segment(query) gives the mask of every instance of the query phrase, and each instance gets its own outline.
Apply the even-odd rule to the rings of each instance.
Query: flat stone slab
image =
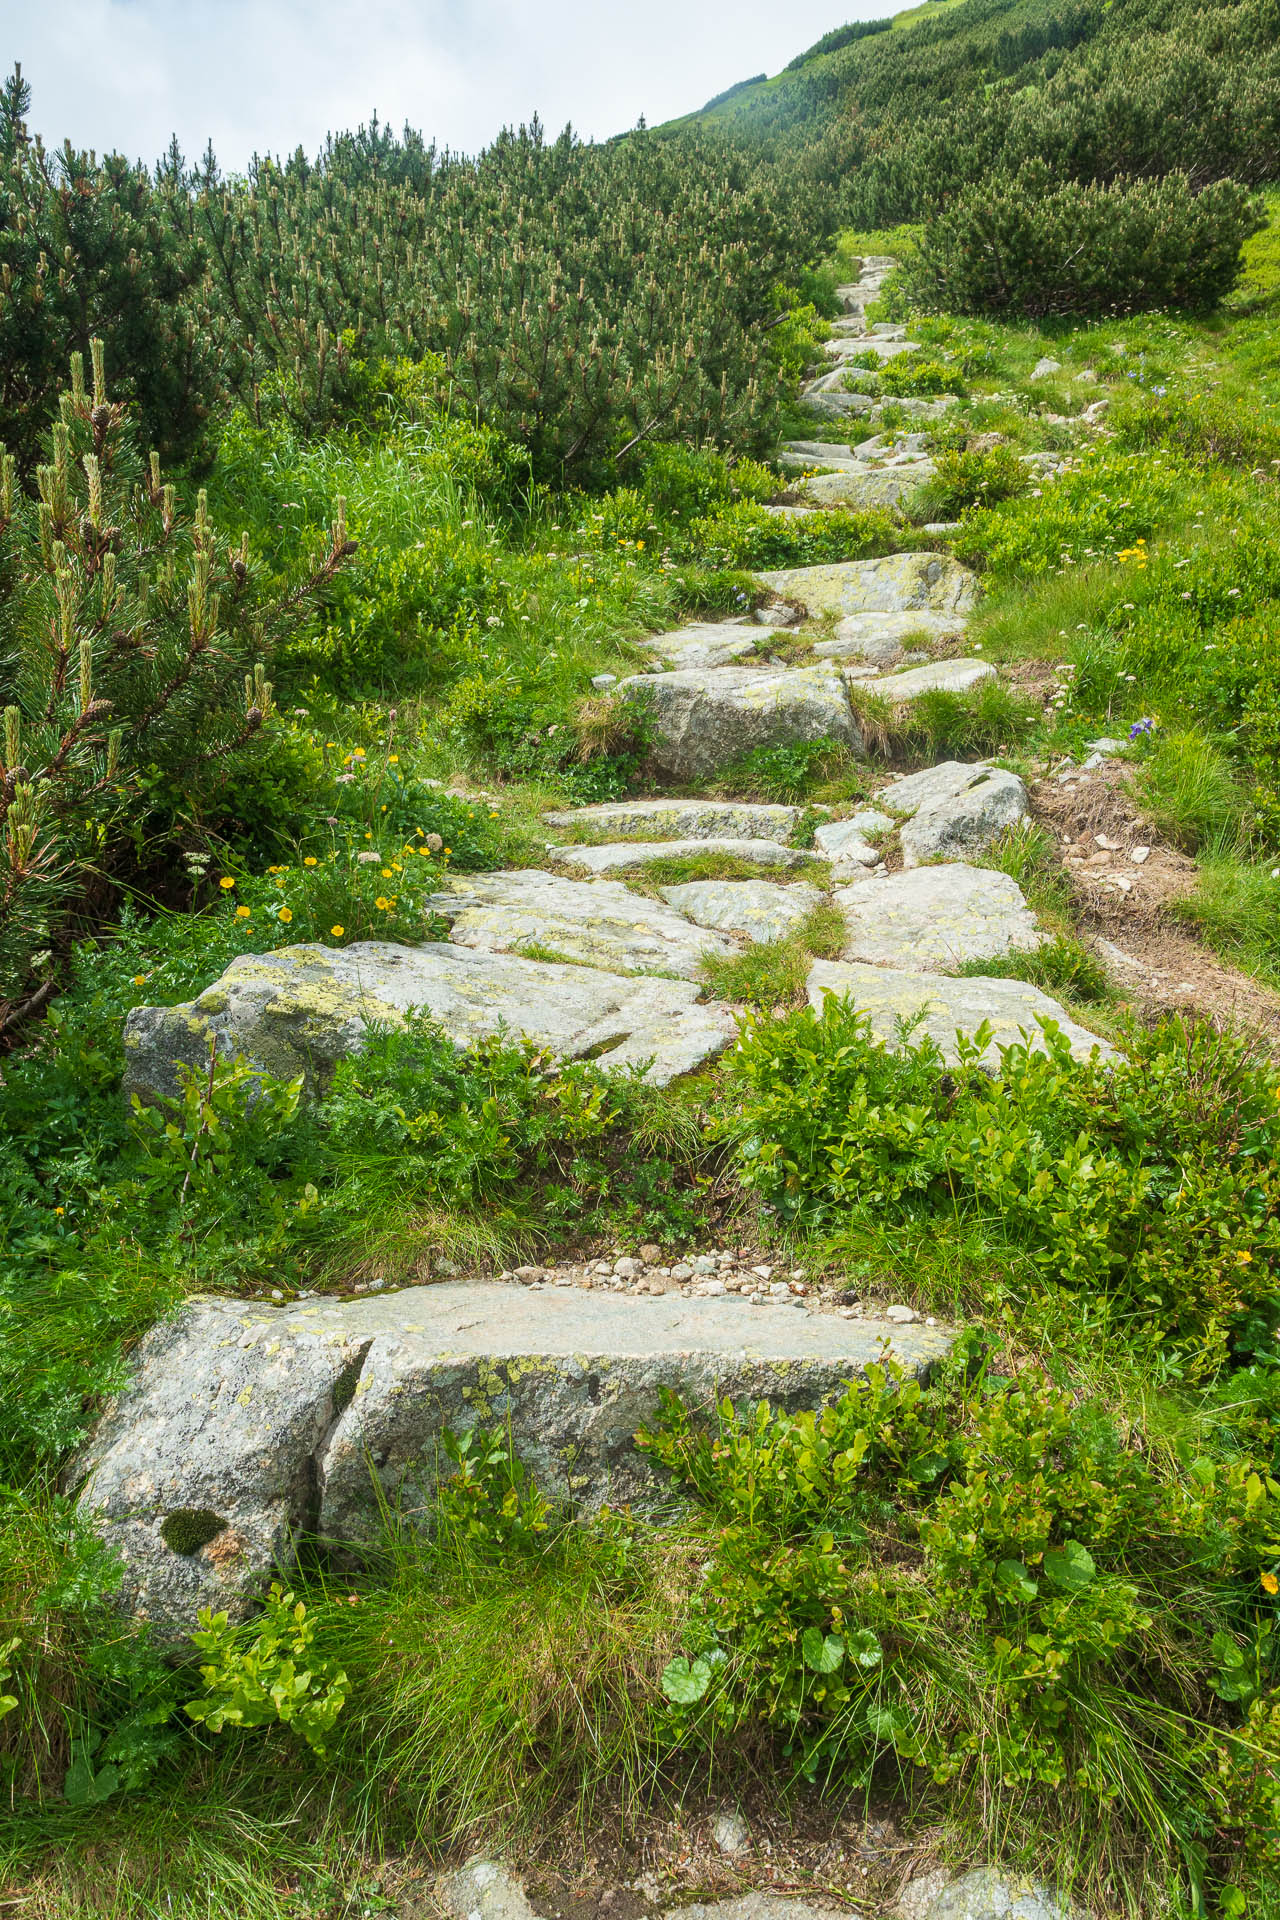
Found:
[[[949,969],[974,960],[986,960],[1016,950],[1033,950],[1043,938],[1018,886],[1008,875],[955,863],[864,879],[834,893],[850,930],[843,958],[915,972]]]
[[[882,789],[877,796],[878,801],[898,815],[908,815],[949,802],[979,783],[990,770],[987,762],[967,763],[952,760],[943,762],[898,779]]]
[[[698,988],[683,980],[623,977],[587,966],[553,964],[439,943],[412,947],[365,941],[340,950],[304,944],[261,956],[237,956],[219,980],[193,1002],[169,1008],[136,1007],[126,1019],[124,1091],[149,1100],[179,1093],[178,1064],[205,1072],[212,1047],[225,1059],[239,1058],[285,1079],[301,1075],[311,1088],[324,1083],[339,1060],[362,1049],[371,1028],[399,1025],[411,1007],[430,1015],[459,1048],[504,1029],[567,1059],[594,1058],[610,1069],[642,1065],[651,1084],[664,1085],[726,1048],[737,1031],[726,1009],[698,1004]]]
[[[616,803],[605,803],[543,814],[543,824],[559,829],[583,829],[618,840],[744,838],[788,842],[802,809],[785,804],[679,799],[653,799]]]
[[[877,614],[931,613],[953,617],[966,615],[976,604],[978,589],[977,577],[948,554],[913,552],[873,559],[759,573],[756,577],[779,596],[803,605],[812,618],[828,613],[840,618]]]
[[[674,975],[682,979],[696,979],[705,954],[731,954],[733,943],[696,929],[683,915],[658,901],[639,896],[620,882],[597,879],[582,881],[533,869],[459,876],[450,880],[447,891],[432,896],[431,906],[451,921],[450,943],[486,952],[517,953],[529,947],[546,949],[542,959],[553,956],[615,972]]]
[[[205,1605],[243,1618],[276,1570],[291,1566],[299,1538],[309,1532],[358,1548],[375,1544],[381,1532],[380,1500],[409,1523],[430,1523],[441,1466],[439,1435],[480,1425],[508,1436],[546,1494],[584,1508],[654,1500],[665,1479],[633,1445],[635,1430],[655,1414],[663,1387],[707,1408],[723,1395],[795,1409],[817,1407],[887,1351],[915,1376],[946,1355],[953,1336],[943,1329],[858,1321],[726,1298],[641,1297],[477,1282],[442,1284],[348,1302],[314,1301],[274,1309],[232,1300],[200,1298],[148,1333],[134,1355],[130,1381],[109,1404],[73,1471],[81,1510],[124,1564],[122,1603],[172,1637],[188,1632]],[[177,1511],[211,1514],[224,1524],[205,1545],[184,1553],[166,1544],[162,1528]]]
[[[831,739],[859,754],[864,746],[842,677],[836,668],[824,663],[809,667],[765,670],[734,667],[633,677],[621,683],[624,697],[643,702],[651,717],[655,734],[649,753],[658,770],[675,780],[692,781],[711,774],[755,748]]]
[[[968,691],[985,681],[996,679],[996,669],[989,663],[968,658],[942,660],[859,683],[866,692],[900,705],[909,703],[926,693],[937,690],[959,693]]]
[[[553,850],[556,860],[598,875],[670,859],[719,854],[771,868],[789,868],[803,865],[808,859],[825,857],[811,850],[796,850],[770,840],[726,837],[687,839],[670,842],[632,842],[598,846],[566,845]]]
[[[835,872],[844,865],[875,866],[882,859],[878,848],[867,841],[867,834],[888,832],[896,824],[892,817],[874,808],[864,808],[843,820],[825,823],[816,829],[814,840],[815,851],[825,854],[833,861]]]
[[[999,1046],[1021,1042],[1025,1033],[1033,1050],[1045,1051],[1039,1019],[1054,1020],[1069,1040],[1074,1057],[1085,1060],[1096,1047],[1103,1058],[1117,1058],[1114,1048],[1073,1021],[1059,1003],[1035,987],[1019,981],[988,978],[954,978],[843,961],[815,961],[808,978],[809,1004],[819,1010],[827,994],[848,995],[857,1009],[869,1017],[873,1034],[885,1045],[899,1050],[926,1035],[935,1041],[948,1063],[957,1063],[956,1032],[973,1035],[984,1022],[990,1023],[994,1035],[980,1059],[993,1072],[999,1069]],[[899,1031],[900,1023],[912,1021],[923,1016],[904,1044]]]
[[[855,508],[896,507],[936,476],[936,468],[931,460],[921,459],[881,466],[852,466],[842,471],[817,475],[800,481],[795,488],[804,500],[818,506]]]
[[[900,1898],[897,1913],[900,1920],[1089,1920],[1086,1911],[1074,1907],[1056,1888],[1012,1871],[978,1867],[954,1880],[944,1868],[934,1870],[910,1882]]]
[[[758,653],[757,642],[763,637],[760,625],[738,622],[722,623],[692,623],[686,627],[646,638],[643,644],[673,668],[701,668],[725,665]]]
[[[826,897],[815,888],[799,883],[789,886],[757,880],[692,882],[660,888],[663,898],[699,927],[715,929],[766,944],[786,938]]]

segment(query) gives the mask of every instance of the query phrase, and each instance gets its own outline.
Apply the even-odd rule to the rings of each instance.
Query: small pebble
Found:
[[[892,1323],[905,1325],[917,1322],[920,1317],[916,1310],[904,1304],[896,1303],[891,1305],[886,1309],[884,1317]]]

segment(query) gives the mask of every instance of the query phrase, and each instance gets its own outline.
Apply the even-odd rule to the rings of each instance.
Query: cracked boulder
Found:
[[[680,629],[647,637],[643,644],[671,668],[703,668],[727,665],[744,658],[749,659],[759,652],[758,644],[766,641],[766,632],[759,624],[732,621],[720,623],[692,623]]]
[[[456,1282],[345,1302],[311,1300],[276,1309],[233,1300],[201,1299],[147,1335],[134,1355],[129,1383],[111,1401],[73,1471],[80,1509],[123,1562],[122,1604],[173,1638],[193,1627],[197,1608],[210,1605],[242,1618],[276,1572],[289,1573],[300,1538],[311,1532],[356,1550],[377,1545],[388,1508],[409,1524],[429,1524],[436,1504],[442,1431],[484,1426],[507,1435],[547,1496],[583,1508],[651,1502],[662,1495],[664,1477],[632,1443],[667,1387],[703,1408],[725,1395],[795,1409],[817,1407],[888,1350],[917,1377],[947,1353],[952,1337],[943,1329],[841,1319],[733,1298],[632,1297],[574,1289],[538,1291],[492,1282]],[[195,1546],[200,1515],[218,1530]],[[175,1530],[174,1515],[188,1516],[188,1532]]]
[[[615,972],[671,975],[690,980],[697,977],[704,954],[730,954],[733,944],[716,934],[700,931],[669,905],[638,895],[618,881],[569,879],[533,868],[453,877],[447,891],[432,896],[431,906],[450,921],[450,943],[486,952],[519,953],[527,949],[541,950],[534,957],[563,959]]]
[[[913,868],[935,860],[957,859],[985,848],[1009,828],[1023,822],[1030,812],[1026,789],[1020,778],[1007,770],[956,762],[946,762],[898,781],[882,791],[878,798],[895,812],[911,814],[900,835],[905,867]]]
[[[696,1067],[731,1043],[734,1023],[724,1010],[698,1004],[698,987],[683,980],[628,978],[587,966],[555,964],[438,943],[412,947],[365,941],[339,950],[304,944],[260,956],[238,956],[215,984],[189,1004],[134,1009],[126,1019],[124,1091],[150,1101],[180,1092],[179,1066],[205,1070],[212,1050],[225,1059],[242,1059],[283,1079],[301,1075],[312,1090],[326,1082],[339,1060],[362,1050],[370,1029],[399,1025],[410,1008],[429,1014],[458,1048],[503,1030],[529,1039],[562,1059],[599,1059],[607,1068],[643,1065],[650,1084],[663,1085]]]
[[[654,730],[650,756],[660,772],[673,779],[692,781],[708,776],[754,749],[833,739],[860,754],[864,745],[840,671],[824,663],[811,667],[765,670],[736,667],[636,676],[621,683],[623,695],[646,706]]]
[[[1034,950],[1043,938],[1016,882],[1005,874],[956,863],[865,879],[834,894],[850,931],[843,958],[918,972],[952,968],[973,960],[988,960],[1015,951]]]

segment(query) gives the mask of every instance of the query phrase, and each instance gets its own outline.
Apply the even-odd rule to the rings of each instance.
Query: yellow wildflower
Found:
[[[223,890],[233,889],[237,883],[232,876],[223,876],[218,883]]]
[[[1280,1582],[1274,1573],[1268,1572],[1261,1575],[1261,1584],[1265,1592],[1274,1597],[1280,1591]]]
[[[303,864],[308,867],[314,867],[317,863],[316,857],[312,856],[305,856]]]
[[[333,925],[330,930],[333,937],[342,937],[345,930],[342,925]]]
[[[384,896],[378,896],[375,901],[375,908],[380,911],[389,911],[390,907],[390,901]]]
[[[239,905],[235,910],[235,917],[241,919],[247,919],[251,917],[251,911],[249,907],[244,905]]]
[[[132,983],[137,986],[145,983],[146,975],[144,974],[134,975]]]
[[[291,923],[293,916],[291,910],[286,907],[282,907],[279,912],[278,918],[281,923],[286,924]]]

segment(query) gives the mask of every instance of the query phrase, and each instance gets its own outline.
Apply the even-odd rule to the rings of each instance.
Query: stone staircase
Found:
[[[1011,772],[951,761],[881,785],[873,800],[825,818],[801,840],[802,809],[728,800],[696,792],[749,749],[830,740],[861,754],[867,712],[901,713],[930,689],[968,690],[995,674],[964,642],[978,582],[948,554],[910,551],[875,560],[763,573],[769,600],[757,619],[694,624],[648,641],[652,667],[620,683],[618,697],[643,704],[654,729],[653,764],[664,779],[694,791],[547,813],[545,859],[537,868],[454,876],[432,902],[449,936],[414,947],[372,942],[243,956],[189,1005],[135,1009],[126,1023],[126,1092],[150,1101],[178,1091],[178,1066],[207,1067],[211,1051],[317,1084],[379,1024],[424,1009],[460,1046],[500,1031],[522,1034],[559,1057],[639,1069],[659,1087],[702,1066],[734,1043],[738,1009],[703,995],[703,962],[788,937],[819,904],[831,903],[846,927],[840,957],[812,962],[808,1000],[849,993],[887,1047],[914,1021],[954,1059],[957,1033],[991,1025],[988,1052],[1055,1019],[1080,1057],[1103,1045],[1043,992],[1012,979],[954,976],[954,968],[1033,947],[1045,936],[1013,879],[970,863],[996,836],[1028,816],[1027,792]],[[705,1400],[720,1392],[811,1405],[884,1351],[918,1372],[947,1350],[946,1331],[832,1316],[814,1298],[750,1307],[741,1299],[616,1299],[594,1292],[531,1291],[500,1281],[415,1288],[372,1301],[257,1304],[201,1300],[142,1342],[132,1380],[105,1415],[79,1466],[82,1505],[125,1561],[128,1602],[168,1632],[185,1631],[202,1604],[242,1611],[308,1527],[359,1543],[375,1524],[380,1497],[428,1516],[437,1437],[442,1427],[487,1419],[509,1431],[548,1491],[588,1504],[646,1496],[647,1471],[630,1438],[664,1385]],[[832,472],[800,483],[812,512],[848,502],[869,477],[891,498],[930,465],[919,434],[854,448],[792,443],[798,462],[821,456]],[[895,354],[913,344],[864,320],[892,262],[869,259],[856,286],[842,290],[849,317],[833,346]],[[190,1552],[169,1543],[173,1515],[196,1513],[215,1530]],[[819,633],[804,659],[788,656],[804,622]],[[740,878],[699,875],[695,866],[716,858]],[[636,891],[657,862],[686,864]]]

